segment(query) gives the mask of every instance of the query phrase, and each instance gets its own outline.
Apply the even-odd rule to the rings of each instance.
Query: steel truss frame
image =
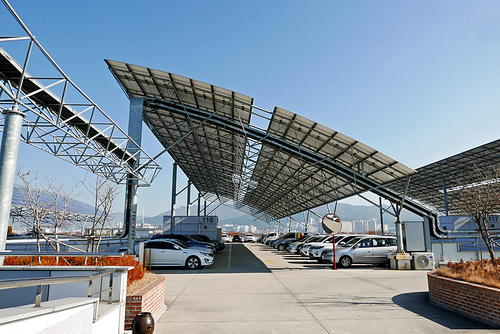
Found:
[[[150,185],[162,168],[149,156],[65,74],[40,44],[8,3],[1,0],[26,34],[25,36],[0,37],[0,45],[8,47],[15,41],[15,52],[25,49],[23,61],[18,62],[0,46],[0,111],[5,114],[8,109],[16,108],[25,115],[21,140],[55,156],[99,175],[117,184],[126,183],[129,174],[137,177],[141,185]],[[40,72],[45,70],[45,74],[30,75],[29,71]],[[0,122],[0,132],[4,129],[4,118]]]

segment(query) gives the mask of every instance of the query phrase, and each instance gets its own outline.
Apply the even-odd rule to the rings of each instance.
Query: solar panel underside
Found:
[[[107,60],[108,65],[129,98],[144,97],[144,121],[195,186],[207,198],[213,198],[222,203],[230,203],[246,212],[261,217],[278,219],[363,192],[414,173],[414,171],[371,148],[327,127],[280,108],[275,108],[266,131],[254,127],[250,124],[253,102],[253,98],[211,85],[169,73],[123,63]]]

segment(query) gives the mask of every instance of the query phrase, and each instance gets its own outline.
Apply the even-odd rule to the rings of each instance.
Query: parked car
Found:
[[[314,242],[322,241],[325,237],[325,235],[317,234],[319,235],[312,235],[296,241],[291,243],[287,248],[293,253],[298,254],[300,254],[300,250],[310,244]]]
[[[327,251],[333,249],[333,238],[330,236],[329,238],[325,239],[321,245],[311,246],[309,250],[309,255],[308,253],[310,259],[315,260],[323,264],[322,254]],[[348,241],[357,236],[355,235],[346,235],[340,234],[335,236],[336,247],[340,247]]]
[[[222,241],[225,242],[230,242],[231,239],[230,238],[227,234],[222,234],[221,237]]]
[[[310,235],[298,240],[293,242],[289,244],[286,248],[286,250],[292,253],[299,253],[301,247],[306,244],[309,243],[317,241],[324,237],[323,235]]]
[[[300,248],[299,254],[303,256],[308,257],[309,255],[310,248],[314,246],[324,246],[325,242],[331,242],[332,238],[332,236],[330,235],[323,235],[320,239],[314,242],[309,243],[302,245],[304,246]]]
[[[211,243],[216,247],[216,251],[220,251],[225,248],[225,243],[222,241],[218,241],[211,238],[205,235],[201,234],[197,234],[193,235],[188,236],[192,238],[201,242]]]
[[[346,268],[354,264],[374,264],[385,265],[389,263],[389,257],[397,252],[397,241],[395,237],[385,236],[362,236],[353,238],[345,243],[343,246],[336,248],[335,257],[335,262]],[[333,249],[326,252],[321,256],[323,260],[333,263]]]
[[[250,233],[251,234],[246,234],[245,237],[245,242],[256,242],[256,238],[257,239],[254,235]]]
[[[278,236],[276,232],[271,232],[264,236],[261,242],[267,245],[269,244],[271,240],[274,240],[278,238]]]
[[[233,235],[232,241],[233,243],[236,242],[242,242],[241,236],[237,234]]]
[[[153,239],[145,242],[144,246],[145,250],[151,251],[150,260],[151,266],[185,266],[191,269],[197,269],[201,266],[205,266],[212,265],[214,261],[214,254],[208,251],[204,248],[196,247],[191,247],[187,244],[179,240],[174,241],[165,239]]]
[[[288,232],[288,233],[277,239],[272,242],[271,247],[276,248],[281,251],[285,249],[287,241],[288,242],[292,242],[298,240],[299,240],[304,237],[308,233],[298,232]]]
[[[189,236],[178,234],[158,234],[151,237],[150,240],[161,239],[175,239],[183,241],[189,245],[192,246],[204,247],[209,249],[211,252],[215,251],[216,246],[211,243],[202,242],[189,237]]]

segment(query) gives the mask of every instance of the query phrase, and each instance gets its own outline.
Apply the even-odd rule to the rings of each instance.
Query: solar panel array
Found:
[[[169,73],[115,61],[106,60],[111,71],[129,98],[144,98],[143,117],[144,121],[198,190],[205,198],[231,205],[264,220],[278,219],[361,193],[414,173],[411,169],[367,146],[327,127],[280,108],[274,108],[266,131],[251,124],[253,109],[253,98],[211,85]]]
[[[461,191],[464,187],[471,186],[477,186],[486,181],[484,173],[477,171],[486,168],[498,168],[500,165],[500,140],[497,140],[427,165],[417,169],[417,174],[411,176],[409,186],[406,192],[408,197],[418,201],[445,213],[448,206],[448,214],[454,214],[459,215],[464,214],[461,202],[468,200],[461,195]],[[390,185],[390,188],[398,192],[405,193],[406,179],[403,179]],[[445,189],[446,193],[447,206],[445,200]]]

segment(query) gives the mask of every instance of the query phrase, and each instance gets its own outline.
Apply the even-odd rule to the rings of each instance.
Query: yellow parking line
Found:
[[[227,266],[227,270],[230,270],[231,264],[231,257],[232,249],[232,245],[230,245],[229,249],[228,262]]]
[[[268,262],[272,265],[274,265],[273,261],[269,260],[266,260],[266,262]]]

